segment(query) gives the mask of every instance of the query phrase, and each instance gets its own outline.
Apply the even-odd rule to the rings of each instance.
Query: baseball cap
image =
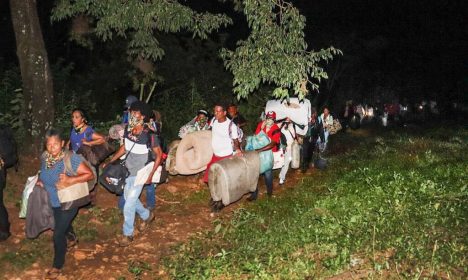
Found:
[[[266,113],[266,117],[267,119],[269,118],[275,120],[276,120],[276,113],[273,111],[269,111]]]
[[[130,96],[126,96],[128,97],[126,98],[124,108],[130,108],[131,104],[135,102],[136,101],[138,101],[138,98],[132,95],[128,95]]]

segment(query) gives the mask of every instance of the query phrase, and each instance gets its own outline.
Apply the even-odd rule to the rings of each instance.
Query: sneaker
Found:
[[[279,185],[283,185],[285,181],[285,180],[280,178],[279,181]]]
[[[130,245],[133,240],[133,236],[118,235],[117,240],[119,244],[120,247],[126,247]]]
[[[257,198],[258,197],[252,195],[248,197],[247,200],[248,201],[250,201],[251,202],[256,200]]]
[[[150,214],[148,218],[140,223],[138,227],[138,229],[140,232],[144,232],[155,219],[155,217],[154,212],[150,211]]]
[[[221,202],[223,201],[217,201],[213,203],[211,207],[212,211],[213,212],[215,213],[219,212],[225,207],[223,203]]]

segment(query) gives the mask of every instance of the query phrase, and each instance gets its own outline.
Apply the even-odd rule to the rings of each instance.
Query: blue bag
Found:
[[[246,142],[247,142],[245,148],[246,151],[250,151],[262,148],[270,143],[270,140],[268,136],[262,131],[259,134],[247,137]],[[264,173],[265,171],[270,170],[273,168],[273,154],[271,150],[267,150],[269,151],[264,151],[259,153],[260,161],[260,174]]]

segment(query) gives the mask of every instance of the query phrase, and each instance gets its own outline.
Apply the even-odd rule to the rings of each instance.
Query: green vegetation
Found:
[[[41,234],[38,238],[33,240],[29,239],[25,239],[20,241],[18,249],[13,251],[8,250],[4,252],[0,255],[0,271],[20,271],[30,267],[33,263],[37,262],[41,263],[42,262],[53,254],[52,252],[51,239],[50,235],[45,234]]]
[[[230,219],[213,222],[213,229],[203,237],[196,238],[175,248],[173,254],[164,261],[174,279],[319,279],[342,273],[361,273],[371,278],[388,278],[415,279],[445,277],[449,279],[458,279],[467,275],[467,202],[468,162],[466,154],[468,139],[468,130],[440,128],[416,136],[401,132],[381,132],[378,137],[335,135],[335,143],[358,143],[357,148],[331,158],[330,169],[303,180],[301,184],[271,199],[262,198],[254,204],[236,210]],[[343,279],[352,277],[343,274]]]
[[[146,271],[151,271],[151,265],[145,262],[134,260],[132,260],[128,262],[128,271],[134,275],[135,279],[140,279],[141,275]]]

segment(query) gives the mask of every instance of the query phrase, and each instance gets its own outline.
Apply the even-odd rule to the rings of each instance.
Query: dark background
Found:
[[[326,104],[338,111],[347,99],[371,104],[377,102],[419,102],[423,100],[436,100],[441,107],[449,108],[453,102],[467,104],[468,68],[468,1],[408,1],[384,0],[378,1],[350,0],[346,1],[332,0],[298,0],[293,2],[307,18],[306,39],[311,50],[333,46],[342,50],[344,55],[325,65],[330,77],[329,81],[321,83],[320,93],[311,93],[309,97],[317,107]],[[92,49],[85,48],[68,39],[70,22],[51,23],[50,14],[54,0],[38,1],[38,9],[50,62],[54,69],[54,85],[56,91],[84,93],[91,92],[88,98],[94,98],[98,108],[106,110],[94,110],[96,118],[108,119],[120,111],[125,96],[134,92],[129,72],[132,68],[125,54],[125,44],[119,39],[104,44],[94,39]],[[156,64],[156,71],[163,81],[158,87],[159,92],[165,93],[181,85],[195,87],[202,95],[201,106],[210,107],[218,98],[235,100],[231,93],[232,77],[225,71],[217,53],[221,47],[234,48],[237,41],[248,36],[248,28],[242,15],[233,11],[231,4],[200,0],[184,2],[195,9],[227,13],[234,21],[234,25],[219,31],[208,40],[192,40],[190,34],[162,35],[161,43],[167,55]],[[17,59],[15,53],[15,41],[9,12],[8,1],[0,1],[0,72],[17,68]],[[164,94],[160,94],[152,102],[162,102]],[[264,87],[259,92],[270,92],[270,88]]]

